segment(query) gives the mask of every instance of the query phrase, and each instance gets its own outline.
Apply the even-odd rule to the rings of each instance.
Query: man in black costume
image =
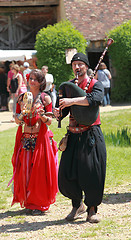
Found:
[[[65,220],[72,221],[78,218],[78,216],[85,212],[84,202],[87,207],[87,216],[86,221],[92,223],[96,223],[100,221],[97,214],[97,206],[101,204],[103,196],[105,178],[106,168],[106,150],[104,138],[100,126],[100,115],[98,114],[95,121],[89,126],[78,124],[74,118],[70,110],[69,123],[69,135],[66,150],[62,154],[59,169],[58,179],[59,189],[62,194],[72,200],[72,209],[70,213]],[[86,96],[80,97],[67,98],[63,98],[59,100],[60,108],[64,114],[64,110],[71,106],[75,105],[84,106],[91,106],[94,108],[102,103],[104,94],[104,90],[102,84],[94,78],[90,81],[88,76],[87,71],[89,64],[87,56],[82,53],[76,53],[73,57],[71,61],[72,68],[74,73],[77,78],[70,81],[78,86],[86,92]],[[59,109],[54,109],[54,113],[57,119],[59,118]]]

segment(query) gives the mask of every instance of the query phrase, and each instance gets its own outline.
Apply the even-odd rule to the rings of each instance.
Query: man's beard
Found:
[[[80,71],[78,72],[77,70],[78,76],[83,76],[85,74],[84,71]]]

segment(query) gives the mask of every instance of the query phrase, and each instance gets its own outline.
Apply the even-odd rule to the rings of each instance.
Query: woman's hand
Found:
[[[16,91],[15,96],[16,97],[18,97],[18,91]]]
[[[52,120],[52,116],[50,115],[48,116],[46,115],[44,110],[40,110],[42,111],[38,111],[40,112],[38,113],[40,118],[44,124],[45,123],[47,125],[51,125]]]
[[[27,104],[26,102],[26,104],[22,102],[21,107],[21,112],[24,116],[26,114]]]
[[[7,90],[10,94],[11,92],[8,86],[7,85]]]
[[[43,108],[39,108],[41,109],[37,110],[40,117],[45,115],[45,110]]]

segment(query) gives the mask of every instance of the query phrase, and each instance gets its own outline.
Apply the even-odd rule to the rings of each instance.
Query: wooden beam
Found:
[[[20,6],[18,7],[27,6],[50,6],[52,5],[57,6],[59,5],[59,1],[61,0],[37,0],[39,1],[35,0],[18,0],[20,1],[16,0],[11,1],[9,0],[2,0],[4,1],[0,1],[0,7],[3,6],[13,7]]]
[[[48,11],[52,8],[55,8],[52,6],[48,6],[42,7],[44,6],[39,7],[38,5],[38,7],[34,6],[30,7],[31,6],[27,7],[24,7],[26,6],[18,7],[19,6],[15,7],[8,7],[10,8],[5,7],[1,7],[1,4],[0,7],[0,15],[7,15],[7,13],[19,13],[20,11],[37,12],[43,12],[43,14]]]

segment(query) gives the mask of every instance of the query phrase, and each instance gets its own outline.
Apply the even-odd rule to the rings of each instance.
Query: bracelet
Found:
[[[47,119],[45,122],[42,123],[47,123],[49,120],[48,116]]]
[[[24,117],[23,113],[19,113],[21,114],[17,115],[18,120],[22,121],[23,119],[23,115]]]

